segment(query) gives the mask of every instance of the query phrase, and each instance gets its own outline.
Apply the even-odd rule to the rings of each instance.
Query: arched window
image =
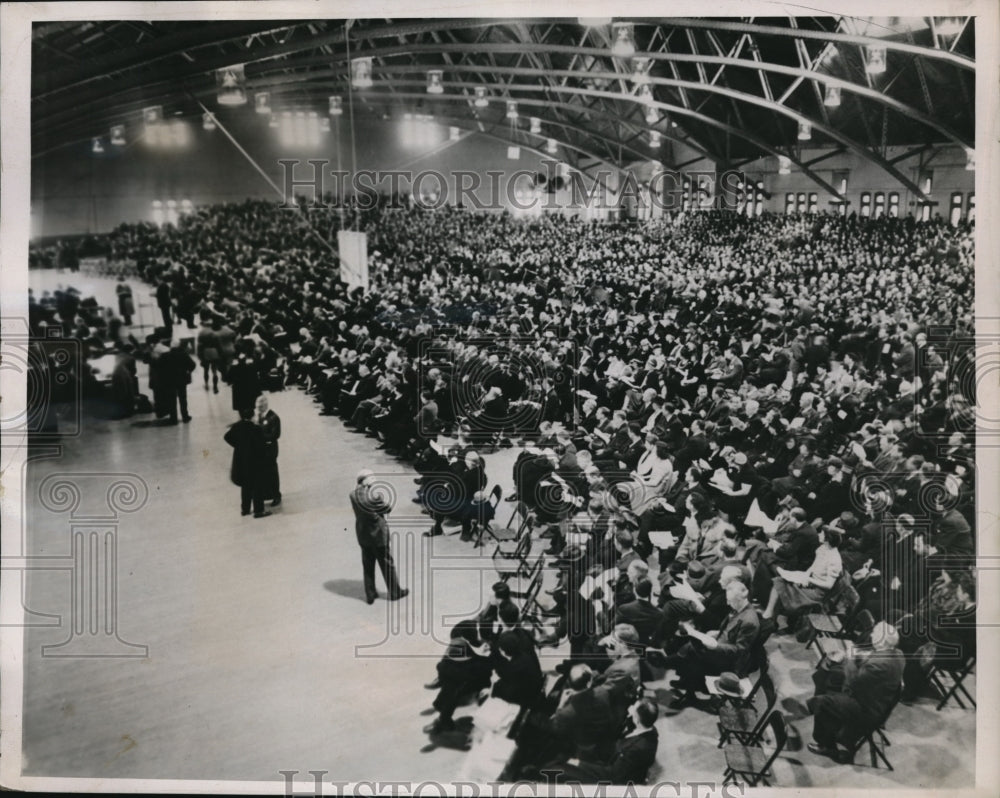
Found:
[[[808,210],[811,214],[817,212],[818,208],[818,194],[814,192],[809,194],[808,205]]]
[[[759,216],[763,213],[764,190],[764,185],[762,181],[758,181],[756,185],[754,209],[754,216]]]
[[[885,194],[882,192],[876,192],[874,196],[874,218],[881,218],[885,213]]]
[[[968,194],[967,213],[966,218],[970,222],[975,222],[975,193],[973,192]]]
[[[788,214],[795,212],[795,194],[791,192],[786,193],[785,209],[785,213]]]
[[[888,196],[889,201],[888,214],[890,217],[897,218],[899,217],[899,204],[900,196],[898,192],[891,192]]]

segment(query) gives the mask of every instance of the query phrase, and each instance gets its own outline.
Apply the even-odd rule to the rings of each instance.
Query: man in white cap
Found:
[[[356,535],[362,554],[365,596],[368,604],[372,604],[378,596],[375,583],[375,563],[379,565],[387,588],[389,600],[398,600],[408,595],[409,591],[399,587],[396,571],[389,549],[389,530],[387,516],[392,507],[375,488],[375,474],[369,469],[362,469],[357,476],[357,486],[350,494],[350,501],[356,517]]]

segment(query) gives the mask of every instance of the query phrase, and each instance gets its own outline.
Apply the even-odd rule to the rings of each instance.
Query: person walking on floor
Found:
[[[399,587],[396,571],[389,548],[389,529],[387,517],[392,508],[388,503],[374,488],[375,476],[370,469],[362,469],[358,474],[356,487],[350,494],[350,501],[356,517],[356,537],[361,549],[365,595],[368,603],[372,604],[378,596],[375,583],[375,563],[379,565],[387,588],[389,600],[397,600],[407,596],[410,590]]]
[[[234,449],[231,470],[231,481],[241,488],[241,515],[246,516],[252,511],[255,519],[271,515],[270,511],[265,511],[262,481],[264,466],[264,434],[261,428],[253,422],[254,414],[253,408],[243,408],[240,412],[241,420],[233,424],[225,434],[224,439]]]

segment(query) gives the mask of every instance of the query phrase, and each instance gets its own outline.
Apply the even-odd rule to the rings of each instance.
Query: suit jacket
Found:
[[[257,425],[250,421],[240,420],[231,426],[224,436],[224,440],[234,448],[231,466],[231,479],[234,484],[241,486],[248,486],[261,478],[265,444],[262,431]]]
[[[553,714],[551,721],[553,733],[573,745],[575,758],[591,762],[603,762],[608,760],[612,752],[613,741],[617,732],[618,717],[612,706],[610,693],[606,688],[592,687],[570,696],[564,705]]]
[[[611,783],[618,785],[633,783],[638,784],[645,784],[650,769],[655,762],[658,746],[658,731],[653,728],[639,734],[618,739],[610,768]]]
[[[619,606],[616,615],[616,623],[624,623],[631,624],[639,634],[641,643],[648,646],[658,630],[663,618],[662,613],[648,601],[637,599],[629,603]]]
[[[492,696],[525,707],[532,707],[540,700],[544,677],[536,654],[533,650],[520,653],[510,660],[503,659],[497,663],[496,671],[500,679],[493,685]]]
[[[901,686],[905,661],[902,652],[894,648],[881,651],[875,651],[859,660],[851,659],[845,663],[844,673],[845,677],[844,692],[854,697],[869,716],[874,719],[884,714],[894,698],[897,690]]]
[[[757,612],[752,605],[748,604],[739,612],[731,611],[720,628],[716,652],[733,658],[733,668],[738,673],[742,670],[742,666],[746,663],[751,647],[758,637],[760,632],[760,619]]]
[[[384,548],[388,546],[388,522],[386,516],[391,508],[386,500],[364,485],[360,485],[349,494],[356,521],[355,529],[358,543],[364,548]]]

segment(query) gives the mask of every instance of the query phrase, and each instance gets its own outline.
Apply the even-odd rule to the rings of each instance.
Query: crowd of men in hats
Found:
[[[637,651],[656,647],[688,693],[702,689],[704,676],[743,670],[763,620],[791,619],[808,596],[822,596],[843,573],[875,575],[865,596],[876,616],[890,623],[967,608],[969,564],[954,559],[973,555],[974,411],[971,231],[940,222],[789,214],[755,218],[710,212],[638,226],[543,217],[530,222],[445,208],[433,212],[386,202],[368,211],[345,210],[347,223],[368,233],[373,284],[368,292],[341,283],[329,244],[318,231],[336,224],[340,210],[289,212],[261,200],[202,209],[176,226],[124,225],[109,236],[112,248],[137,262],[145,280],[170,287],[163,297],[192,296],[204,327],[230,329],[257,379],[278,379],[311,392],[320,409],[416,467],[432,536],[451,517],[469,540],[491,512],[484,456],[499,447],[520,446],[514,471],[515,497],[535,528],[545,528],[559,572],[549,644],[569,638],[571,656],[552,718],[576,695],[615,681],[617,693],[574,701],[609,702],[647,731],[656,712],[637,698]],[[518,619],[508,610],[491,656],[500,679],[538,679]],[[446,661],[477,664],[458,668],[462,689],[485,687],[481,623],[457,627]],[[614,770],[610,743],[592,763],[593,739],[575,739],[573,729],[552,756],[570,769],[586,763]],[[439,731],[447,731],[457,688],[447,666],[440,672]],[[612,570],[612,578],[587,598],[578,590],[588,577]],[[205,346],[200,355],[207,383],[220,346]],[[912,651],[933,642],[900,628]],[[546,734],[573,727],[555,719]]]

